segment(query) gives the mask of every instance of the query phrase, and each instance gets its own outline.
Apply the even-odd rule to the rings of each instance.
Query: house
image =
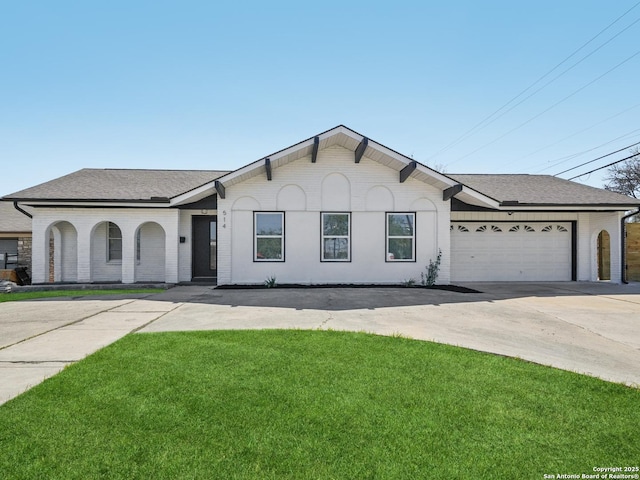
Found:
[[[444,175],[346,127],[338,126],[231,172],[219,171],[84,169],[3,198],[33,209],[33,283],[57,282],[123,282],[162,281],[167,282],[210,281],[225,284],[261,283],[273,276],[280,283],[398,283],[411,278],[419,279],[421,271],[442,251],[439,283],[470,281],[598,281],[598,237],[608,232],[611,281],[622,281],[621,227],[624,213],[639,207],[636,199],[549,176],[529,175]]]
[[[13,270],[17,267],[25,267],[29,274],[31,269],[31,243],[32,239],[31,224],[31,220],[29,217],[29,212],[21,212],[15,208],[12,203],[4,202],[0,202],[0,279],[16,281],[17,279]]]

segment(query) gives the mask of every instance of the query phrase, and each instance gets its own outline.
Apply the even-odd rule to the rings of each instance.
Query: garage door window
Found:
[[[387,261],[392,262],[415,261],[415,213],[411,212],[405,213],[387,213],[387,237],[386,241],[387,249]]]

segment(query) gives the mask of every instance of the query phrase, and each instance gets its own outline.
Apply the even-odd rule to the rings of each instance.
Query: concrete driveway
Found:
[[[0,307],[0,403],[6,401],[76,361],[131,332],[153,332],[195,330],[284,328],[351,330],[387,335],[398,334],[417,339],[430,340],[524,359],[635,386],[640,385],[640,284],[620,285],[601,283],[476,283],[464,285],[483,293],[463,293],[450,291],[398,288],[343,288],[244,290],[225,290],[199,286],[177,287],[153,296],[90,297],[2,303]]]

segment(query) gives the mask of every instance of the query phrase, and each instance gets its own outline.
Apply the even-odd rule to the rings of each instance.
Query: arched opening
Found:
[[[598,280],[602,281],[611,279],[611,254],[610,235],[606,230],[602,230],[598,235],[597,240],[597,256],[598,276]]]
[[[122,232],[120,228],[116,223],[108,221],[104,221],[95,225],[91,234],[91,281],[96,282],[122,282]]]
[[[138,227],[135,234],[135,282],[165,282],[165,239],[166,235],[162,226],[154,222],[146,222]]]
[[[45,243],[45,274],[44,278],[49,282],[77,282],[77,230],[69,221],[59,221],[49,226],[45,233],[45,238],[49,240]]]

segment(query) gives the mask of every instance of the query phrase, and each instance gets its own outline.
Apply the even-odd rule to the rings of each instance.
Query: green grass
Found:
[[[637,465],[640,458],[640,391],[588,377],[507,358],[427,342],[354,333],[311,331],[222,331],[130,335],[69,368],[0,408],[0,468],[3,478],[92,479],[100,478],[131,479],[215,478],[224,479],[412,479],[416,478],[469,479],[541,479],[545,473],[593,473],[593,466]]]
[[[42,298],[65,297],[91,296],[96,295],[134,294],[135,293],[152,294],[166,291],[162,289],[146,289],[132,289],[78,290],[58,290],[35,292],[19,292],[0,294],[0,303],[4,302],[37,299]]]

